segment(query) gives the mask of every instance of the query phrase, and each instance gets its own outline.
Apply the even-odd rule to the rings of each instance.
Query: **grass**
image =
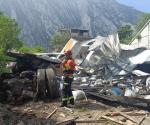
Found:
[[[83,107],[76,109],[80,112],[86,112],[90,111],[86,108]]]

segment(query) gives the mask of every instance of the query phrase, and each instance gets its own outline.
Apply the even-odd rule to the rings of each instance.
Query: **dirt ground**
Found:
[[[110,114],[116,112],[121,112],[124,114],[130,114],[130,118],[137,122],[135,123],[131,122],[131,120],[126,120],[129,119],[121,116],[107,116],[114,119],[117,121],[123,121],[121,122],[125,124],[123,125],[138,125],[143,118],[145,118],[142,123],[144,125],[149,125],[150,123],[150,119],[149,112],[147,111],[142,110],[130,107],[124,107],[120,106],[114,107],[107,105],[104,104],[91,99],[88,99],[88,101],[80,101],[76,102],[75,107],[66,108],[64,107],[60,107],[60,102],[59,100],[55,100],[50,102],[42,102],[44,101],[33,102],[31,101],[25,104],[17,106],[15,106],[4,104],[0,104],[0,125],[54,125],[59,123],[70,119],[77,118],[76,121],[79,121],[75,124],[80,125],[118,125],[118,123],[113,122],[110,120],[103,119],[100,117],[108,113]],[[79,123],[79,122],[87,120],[98,120],[100,119],[102,120],[98,122],[100,123]],[[50,115],[55,109],[56,112],[50,117],[49,118]]]

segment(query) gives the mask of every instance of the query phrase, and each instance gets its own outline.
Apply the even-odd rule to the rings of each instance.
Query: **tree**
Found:
[[[0,49],[1,53],[5,53],[7,50],[16,49],[20,48],[22,46],[23,42],[19,40],[18,36],[20,32],[20,30],[17,23],[16,24],[15,20],[9,18],[9,17],[2,15],[4,14],[0,12]]]
[[[38,53],[46,51],[45,50],[45,48],[39,45],[37,45],[33,47],[33,52]]]
[[[18,37],[18,36],[20,32],[20,30],[17,23],[16,24],[15,20],[11,19],[3,14],[3,13],[0,12],[0,72],[6,71],[5,65],[7,61],[11,61],[15,59],[10,57],[9,57],[5,55],[6,51],[9,50],[13,49],[17,49],[22,46],[22,43],[24,43],[20,41]]]
[[[45,50],[45,48],[39,45],[37,45],[33,47],[29,47],[25,45],[19,49],[20,52],[25,53],[38,53],[46,51]]]
[[[61,33],[57,32],[52,38],[51,42],[53,47],[55,51],[60,51],[63,47],[68,41],[70,38],[70,36],[68,32],[63,32]]]
[[[5,67],[5,65],[7,61],[11,61],[15,59],[10,57],[9,57],[5,55],[5,54],[7,50],[16,49],[20,48],[22,46],[23,42],[19,40],[18,36],[20,32],[20,30],[17,23],[16,24],[15,20],[11,19],[8,17],[4,15],[0,11],[0,72],[3,72],[8,70]]]
[[[135,31],[133,32],[137,33],[145,24],[149,19],[150,21],[150,14],[143,14],[140,18],[135,27]]]
[[[119,38],[121,43],[128,44],[129,43],[131,38],[132,38],[133,30],[132,30],[130,25],[127,25],[120,27],[118,31]]]
[[[120,41],[122,43],[128,44],[137,33],[138,33],[148,20],[150,20],[150,14],[143,14],[140,18],[136,25],[135,24],[134,30],[132,30],[130,25],[126,25],[119,28],[118,32]],[[137,37],[137,39],[140,39],[141,38],[140,33]]]

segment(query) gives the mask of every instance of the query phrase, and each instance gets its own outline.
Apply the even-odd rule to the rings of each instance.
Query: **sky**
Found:
[[[119,2],[132,7],[136,9],[141,11],[150,13],[150,0],[116,0]]]

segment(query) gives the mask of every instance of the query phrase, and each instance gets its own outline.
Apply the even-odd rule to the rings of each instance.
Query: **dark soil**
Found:
[[[35,117],[37,116],[31,115],[30,115],[14,111],[11,110],[11,106],[2,104],[0,104],[0,125],[55,125],[56,122],[50,119],[46,120],[47,119],[42,119]]]

